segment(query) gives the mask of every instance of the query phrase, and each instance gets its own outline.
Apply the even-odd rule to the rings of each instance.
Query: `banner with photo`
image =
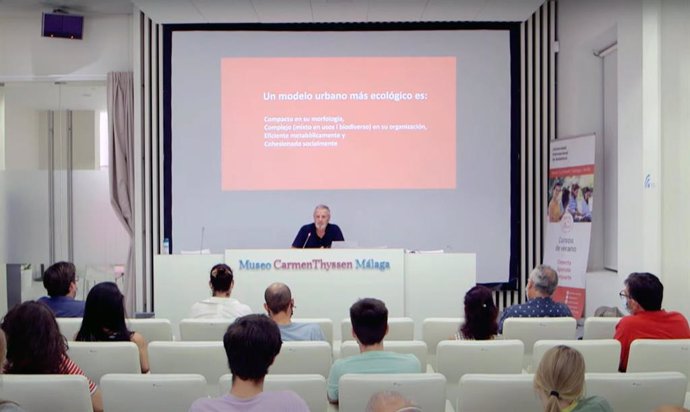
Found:
[[[555,301],[566,303],[576,318],[582,317],[585,301],[586,274],[590,241],[594,194],[595,146],[595,135],[584,136],[552,141],[550,148],[550,165],[548,183],[548,195],[547,220],[544,246],[545,250],[543,262],[557,270],[559,277],[559,285],[553,297]]]

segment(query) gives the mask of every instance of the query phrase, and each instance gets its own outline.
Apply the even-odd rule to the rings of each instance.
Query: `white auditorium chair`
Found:
[[[183,341],[222,341],[223,337],[229,326],[234,321],[229,319],[183,319],[179,322],[180,338]]]
[[[679,372],[630,372],[626,373],[586,373],[585,378],[586,396],[598,395],[606,399],[614,411],[639,412],[650,412],[662,404],[677,405],[683,405],[686,394],[687,379],[685,375]]]
[[[87,377],[80,375],[20,375],[6,374],[0,376],[0,399],[9,399],[19,404],[26,412],[59,411],[82,412],[93,412]]]
[[[452,411],[452,406],[445,400],[445,393],[446,381],[443,375],[436,373],[420,373],[418,374],[346,374],[341,377],[339,383],[339,412],[360,412],[364,411],[369,400],[373,394],[383,391],[396,391],[411,400],[425,412],[439,412]]]
[[[619,363],[621,348],[620,342],[614,339],[595,339],[593,340],[539,340],[534,345],[532,356],[532,363],[529,371],[535,372],[545,352],[555,346],[562,345],[568,346],[579,351],[583,355],[585,362],[586,372],[610,373],[617,372]]]
[[[79,342],[73,341],[69,343],[68,356],[81,368],[88,377],[98,384],[102,376],[109,373],[130,373],[132,374],[141,373],[140,360],[138,346],[134,343],[129,341],[119,342]]]
[[[464,318],[458,318],[425,318],[422,325],[422,337],[427,346],[430,355],[435,355],[437,346],[440,341],[447,340],[454,336],[458,331],[460,327],[464,322]]]
[[[198,374],[106,374],[101,381],[104,410],[108,412],[130,412],[134,411],[159,412],[188,411],[192,403],[197,399],[207,397],[207,383],[203,376]],[[62,409],[52,409],[57,411]]]
[[[326,340],[329,344],[333,345],[333,321],[329,318],[292,318],[292,323],[315,323],[319,325],[323,333]]]
[[[670,339],[666,340],[648,339],[639,339],[632,342],[630,349],[627,367],[627,372],[647,372],[676,371],[682,373],[687,377],[690,377],[690,339]],[[688,384],[686,398],[686,409],[690,404],[690,381]]]
[[[459,380],[459,399],[457,403],[456,412],[463,412],[508,411],[515,412],[529,412],[542,411],[543,407],[540,400],[534,391],[532,374],[466,374]]]
[[[427,360],[428,350],[425,342],[421,341],[384,341],[384,350],[404,354],[412,354],[416,356],[420,362],[423,372],[427,370]],[[351,356],[356,355],[360,353],[358,343],[354,341],[347,341],[342,343],[340,351],[342,359]]]
[[[482,341],[460,340],[448,340],[439,342],[436,353],[436,364],[434,370],[444,375],[447,381],[446,391],[448,400],[455,404],[458,396],[458,381],[464,374],[514,374],[522,372],[524,345],[520,340],[486,340]]]
[[[203,376],[208,384],[209,394],[216,394],[217,384],[219,377],[229,372],[227,357],[222,341],[208,342],[166,342],[158,341],[150,343],[148,347],[150,370],[152,374],[199,374]]]
[[[414,320],[406,317],[388,318],[388,326],[389,330],[384,339],[385,341],[398,340],[414,340]],[[341,321],[341,341],[354,340],[352,336],[352,327],[350,318],[346,318]]]
[[[576,320],[571,317],[558,317],[520,318],[517,317],[504,319],[502,339],[516,339],[521,340],[524,344],[525,350],[525,354],[523,362],[523,367],[528,369],[532,356],[532,350],[536,341],[541,340],[572,340],[576,338]]]
[[[135,319],[131,318],[126,320],[128,329],[131,331],[135,331],[141,334],[145,338],[147,342],[162,341],[173,341],[172,325],[168,319],[159,319],[155,318],[145,319]]]
[[[614,336],[616,326],[621,318],[615,317],[586,317],[584,324],[584,331],[583,338],[584,340],[597,339],[612,339]]]
[[[81,326],[82,318],[67,318],[57,317],[56,320],[60,330],[61,334],[69,341],[74,341],[75,337]]]
[[[311,412],[323,412],[327,410],[329,405],[326,394],[326,378],[317,374],[310,374],[272,375],[268,374],[264,381],[264,390],[268,391],[291,390],[297,393],[307,404]],[[232,374],[222,375],[219,381],[219,395],[227,394],[230,390],[232,382]]]
[[[322,341],[290,341],[288,342],[283,342],[280,352],[269,369],[269,374],[318,374],[327,379],[332,362],[332,349],[328,342]]]

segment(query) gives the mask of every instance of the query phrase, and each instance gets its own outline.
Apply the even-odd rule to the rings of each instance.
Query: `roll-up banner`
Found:
[[[595,156],[595,134],[577,137],[554,140],[550,146],[550,165],[548,183],[548,201],[545,240],[544,264],[549,265],[557,271],[559,276],[559,285],[553,297],[555,301],[562,302],[568,305],[575,318],[582,317],[585,301],[586,276],[591,230],[591,222],[593,217]]]

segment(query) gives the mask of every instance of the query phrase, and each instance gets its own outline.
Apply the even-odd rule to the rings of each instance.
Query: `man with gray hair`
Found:
[[[320,204],[315,207],[313,215],[314,223],[308,224],[301,227],[292,244],[292,248],[330,248],[333,241],[345,241],[341,230],[337,225],[330,223],[331,213],[329,207],[323,204]]]
[[[502,314],[499,323],[499,333],[502,333],[503,325],[504,320],[511,317],[571,317],[572,314],[570,310],[565,304],[554,302],[551,297],[555,291],[558,285],[558,274],[554,269],[546,265],[537,265],[530,274],[526,289],[527,302],[523,304],[519,304],[511,306],[505,309]]]

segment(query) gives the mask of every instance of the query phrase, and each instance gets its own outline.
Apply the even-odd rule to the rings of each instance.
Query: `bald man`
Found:
[[[264,307],[268,314],[275,322],[278,326],[281,334],[282,341],[326,341],[323,332],[318,324],[310,323],[293,323],[291,320],[295,306],[289,287],[283,283],[276,282],[270,285],[265,291],[265,300]]]

